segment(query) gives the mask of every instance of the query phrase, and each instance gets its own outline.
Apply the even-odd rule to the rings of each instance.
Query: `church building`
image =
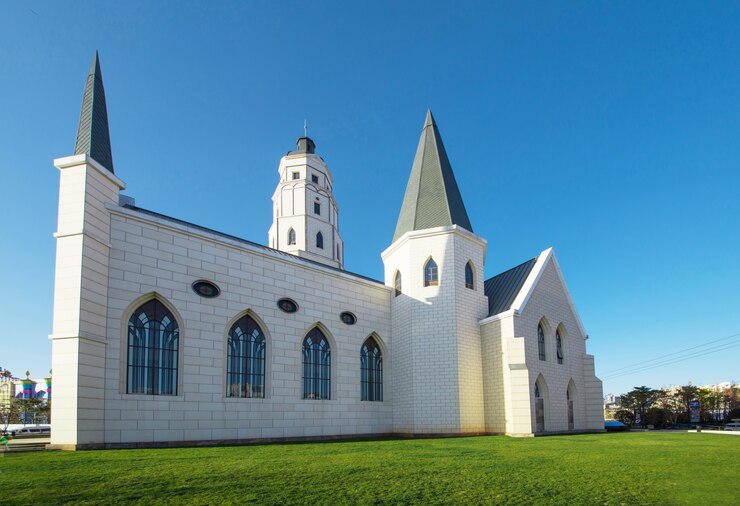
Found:
[[[391,243],[382,253],[384,280],[376,280],[344,270],[345,255],[331,173],[312,139],[305,136],[280,160],[267,246],[138,207],[133,198],[123,195],[125,183],[114,170],[102,76],[96,52],[86,83],[74,154],[54,161],[60,175],[52,346],[54,381],[51,448],[76,449],[244,443],[254,441],[394,435],[445,435],[500,434],[523,436],[603,430],[602,383],[595,375],[593,356],[586,354],[586,334],[551,247],[503,273],[484,280],[487,241],[474,232],[435,120],[428,111]]]

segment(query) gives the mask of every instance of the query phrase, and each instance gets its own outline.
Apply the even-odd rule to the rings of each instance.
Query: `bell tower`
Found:
[[[478,321],[487,316],[488,303],[484,292],[483,275],[486,241],[474,233],[436,122],[429,110],[420,138],[392,243],[381,255],[384,263],[386,285],[395,288],[391,297],[391,320],[394,339],[394,369],[403,373],[394,377],[393,392],[395,433],[479,433],[485,431],[480,331]]]
[[[334,267],[344,269],[344,245],[338,230],[338,208],[332,192],[332,176],[325,161],[315,153],[316,146],[313,140],[306,135],[298,139],[296,149],[286,154],[281,160],[278,167],[279,181],[273,197],[273,222],[268,233],[268,245],[273,248]]]

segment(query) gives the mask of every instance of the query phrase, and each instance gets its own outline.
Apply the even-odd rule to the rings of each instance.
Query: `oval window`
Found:
[[[279,308],[283,311],[287,313],[294,313],[298,311],[298,306],[296,302],[291,299],[287,298],[283,298],[278,300],[277,304]]]
[[[352,325],[356,323],[356,317],[353,313],[349,312],[342,312],[340,315],[342,322],[348,325]]]
[[[195,293],[202,297],[207,298],[213,298],[217,297],[220,293],[220,289],[214,283],[203,280],[193,282],[192,287]]]

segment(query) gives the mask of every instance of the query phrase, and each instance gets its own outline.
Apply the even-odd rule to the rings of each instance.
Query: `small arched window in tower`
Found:
[[[308,333],[303,342],[302,352],[303,358],[302,364],[303,368],[303,399],[330,399],[331,385],[331,354],[329,342],[320,329],[315,327]]]
[[[438,277],[438,268],[436,263],[431,257],[427,262],[424,267],[424,286],[435,286],[439,284]]]
[[[316,236],[316,247],[323,250],[324,246],[323,236],[321,232],[318,232]]]
[[[556,351],[557,363],[559,364],[563,364],[564,355],[563,352],[562,340],[559,329],[556,332]]]
[[[544,361],[546,360],[545,340],[545,336],[543,328],[539,323],[537,332],[538,334],[538,346],[539,360]]]
[[[340,252],[340,247],[341,246],[337,245],[336,252],[336,257],[337,261],[341,261]]]
[[[361,351],[361,401],[383,401],[382,354],[380,348],[373,337],[369,337],[362,346]]]
[[[474,289],[474,278],[472,266],[470,260],[465,266],[465,284],[466,288],[473,289]]]
[[[316,215],[320,215],[321,213],[321,205],[320,201],[316,200],[318,201],[314,202],[314,212]]]
[[[290,228],[288,232],[288,245],[295,245],[296,243],[296,234],[294,229]]]
[[[402,294],[402,277],[400,271],[397,271],[394,279],[395,295],[396,297]]]

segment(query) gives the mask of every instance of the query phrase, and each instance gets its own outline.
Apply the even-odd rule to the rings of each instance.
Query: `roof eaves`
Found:
[[[123,208],[152,216],[166,221],[170,221],[180,225],[198,230],[244,244],[287,257],[300,263],[304,263],[320,267],[368,281],[384,285],[382,281],[349,271],[324,264],[320,262],[298,256],[251,241],[206,227],[189,222],[130,204],[125,204]]]

